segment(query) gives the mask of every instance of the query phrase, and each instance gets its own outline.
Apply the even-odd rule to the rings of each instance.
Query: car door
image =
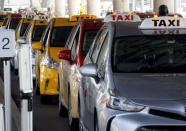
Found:
[[[40,76],[40,65],[41,61],[44,56],[45,51],[45,47],[48,37],[49,32],[51,27],[51,24],[49,24],[46,29],[41,39],[41,42],[43,47],[41,48],[43,48],[40,52],[39,49],[36,53],[36,77],[38,82],[39,82]]]
[[[84,110],[85,115],[84,118],[85,123],[86,121],[86,126],[87,126],[89,130],[94,129],[94,115],[95,99],[97,95],[96,96],[99,85],[98,77],[86,77],[83,84],[84,84],[83,88],[84,94],[84,105],[85,103]],[[103,29],[99,31],[96,37],[95,42],[93,46],[92,51],[90,55],[90,63],[96,64],[99,54],[105,39],[107,35],[107,29]]]
[[[62,60],[62,68],[63,72],[62,70],[63,74],[62,79],[63,79],[62,84],[63,84],[62,89],[62,98],[63,96],[65,106],[67,106],[68,101],[68,97],[69,91],[68,92],[69,85],[69,81],[71,74],[70,76],[71,72],[71,66],[76,63],[74,63],[76,58],[76,52],[77,44],[79,36],[80,26],[78,25],[74,28],[76,29],[72,31],[74,31],[71,38],[69,39],[67,44],[69,44],[65,47],[68,48],[70,51],[71,49],[71,61],[66,60]]]

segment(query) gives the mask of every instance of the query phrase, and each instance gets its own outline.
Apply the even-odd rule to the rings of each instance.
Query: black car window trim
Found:
[[[70,34],[65,45],[65,48],[70,49],[71,49],[71,43],[73,39],[73,38],[77,31],[78,25],[75,25],[70,33]]]
[[[90,44],[89,50],[90,50],[92,44],[93,44],[98,32],[100,31],[96,29],[94,30],[86,30],[83,34],[83,38],[82,42],[83,40],[83,45],[81,47],[83,57],[84,56],[86,56],[89,51],[87,52],[86,52],[84,48],[85,44],[85,37],[86,33],[90,32],[88,33],[92,32],[90,33],[95,33],[94,37],[91,43]]]
[[[78,24],[76,29],[75,30],[74,34],[72,34],[72,37],[70,42],[69,43],[69,48],[71,51],[74,43],[73,42],[76,36],[77,36],[78,30],[80,35],[80,25]],[[78,39],[79,41],[79,36]]]
[[[29,33],[30,30],[32,25],[30,24],[29,24],[23,36],[23,39],[26,39],[28,37]]]
[[[102,47],[104,41],[106,37],[108,32],[107,28],[103,28],[99,33],[97,39],[93,42],[95,42],[94,45],[93,49],[91,53],[91,57],[90,57],[92,62],[95,63],[96,63],[99,55],[99,53]],[[97,47],[97,43],[96,43],[99,39],[100,41],[100,39],[103,34],[104,36],[104,37],[100,44],[101,44],[99,50],[98,50],[96,58],[93,58],[93,53],[94,55],[95,50]]]
[[[51,27],[51,22],[46,29],[41,39],[41,42],[44,48],[46,47],[48,37]]]
[[[72,60],[75,60],[76,58],[77,49],[80,35],[80,28],[79,26],[74,37],[73,41],[72,42],[71,55]]]
[[[104,78],[105,73],[105,69],[106,63],[105,64],[106,60],[105,53],[106,53],[104,48],[103,48],[107,43],[108,45],[108,39],[109,41],[108,35],[109,37],[108,32],[106,32],[106,34],[105,38],[102,43],[100,51],[99,51],[97,59],[96,64],[98,68],[98,77],[103,78]],[[99,62],[100,59],[100,64]]]

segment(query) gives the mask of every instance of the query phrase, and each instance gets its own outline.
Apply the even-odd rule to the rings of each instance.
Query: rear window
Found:
[[[82,51],[83,51],[82,53],[85,57],[86,55],[87,54],[92,43],[98,31],[99,30],[93,30],[95,31],[91,30],[93,31],[86,31],[84,36],[83,47]]]
[[[51,47],[64,47],[66,43],[68,37],[73,27],[74,26],[66,26],[62,27],[54,27],[52,33],[50,41],[51,41],[50,44]]]
[[[17,19],[15,20],[11,20],[10,24],[9,29],[14,29],[14,31],[17,27],[20,21],[21,20]]]
[[[20,32],[20,33],[21,38],[24,34],[29,25],[29,23],[26,23],[22,25]]]
[[[160,36],[128,36],[115,39],[113,48],[112,49],[112,67],[114,72],[121,73],[186,73],[186,35],[166,35]]]
[[[41,38],[43,33],[44,33],[44,32],[46,28],[46,26],[44,25],[40,26],[35,26],[33,30],[32,39],[32,41],[40,41]]]

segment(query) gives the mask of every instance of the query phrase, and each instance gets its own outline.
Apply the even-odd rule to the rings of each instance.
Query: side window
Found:
[[[107,30],[105,29],[104,29],[100,32],[99,33],[97,36],[97,40],[96,38],[95,42],[91,56],[92,61],[95,63],[96,63],[100,50],[102,46],[103,42],[104,41],[107,34]]]
[[[78,26],[77,24],[76,26],[74,26],[67,40],[65,47],[69,49],[71,48],[72,44],[73,36],[76,34]]]
[[[41,39],[43,46],[45,47],[49,33],[50,27],[50,26],[49,24],[45,31]]]
[[[31,29],[31,25],[30,23],[26,30],[23,36],[24,39],[27,39],[29,35],[30,27]]]
[[[98,75],[98,76],[103,78],[105,73],[105,66],[107,57],[107,53],[106,52],[108,48],[108,34],[107,34],[105,39],[104,40],[100,51],[98,57],[96,64],[97,64],[98,68],[99,71],[97,72],[99,72]]]
[[[71,50],[72,60],[75,60],[76,56],[77,48],[79,37],[80,32],[80,28],[78,28],[77,32],[72,42],[72,46]]]

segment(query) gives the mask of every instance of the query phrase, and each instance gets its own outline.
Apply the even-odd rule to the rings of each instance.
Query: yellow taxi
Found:
[[[16,40],[17,40],[21,39],[29,26],[30,25],[32,24],[33,20],[34,19],[26,18],[22,18],[16,30]]]
[[[42,49],[42,46],[40,42],[42,35],[44,32],[46,28],[48,23],[47,20],[48,19],[36,19],[32,21],[30,29],[27,35],[26,41],[31,45],[32,45],[32,72],[33,78],[35,81],[36,76],[35,72],[36,73],[35,69],[36,71],[36,64],[35,62],[36,54],[38,54],[37,52]]]
[[[2,27],[5,21],[5,19],[6,21],[8,16],[5,14],[0,14],[0,27]]]
[[[63,50],[64,47],[67,39],[74,25],[76,25],[77,22],[72,22],[68,19],[70,18],[52,18],[49,23],[45,31],[41,40],[42,48],[40,52],[39,57],[37,60],[39,61],[39,66],[38,71],[39,76],[38,76],[37,80],[39,87],[39,92],[41,96],[41,103],[45,103],[46,101],[46,96],[58,96],[59,92],[58,81],[58,68],[60,60],[59,61],[58,55],[59,51]]]

